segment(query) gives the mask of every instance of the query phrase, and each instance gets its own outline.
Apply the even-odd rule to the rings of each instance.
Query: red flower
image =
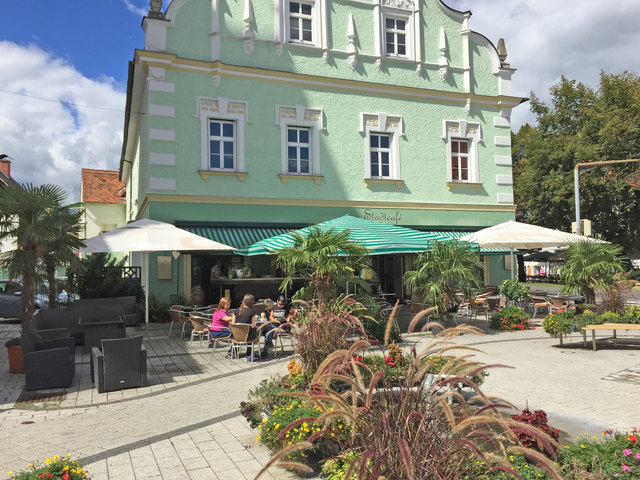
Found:
[[[628,439],[631,441],[636,442],[638,442],[638,440],[636,436],[637,435],[629,435]]]
[[[69,476],[68,472],[65,472],[63,476],[62,477],[63,480],[69,480],[70,477]]]
[[[54,476],[47,471],[46,474],[47,478],[52,478],[50,477]]]

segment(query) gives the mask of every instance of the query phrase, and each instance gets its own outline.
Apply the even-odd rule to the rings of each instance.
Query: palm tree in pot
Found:
[[[467,242],[447,241],[445,242],[433,242],[428,250],[417,255],[413,270],[405,271],[404,280],[406,285],[417,293],[432,306],[437,306],[442,320],[447,312],[455,308],[458,302],[455,292],[461,292],[464,298],[470,298],[482,285],[480,274],[483,268],[476,251]]]
[[[61,234],[56,221],[56,213],[66,197],[61,187],[52,185],[34,186],[30,184],[18,185],[7,185],[0,193],[0,241],[11,238],[15,240],[16,248],[0,255],[0,265],[14,278],[21,277],[23,289],[21,295],[21,319],[23,333],[33,332],[34,328],[33,322],[34,312],[35,284],[39,276],[38,270],[43,256],[49,247]]]

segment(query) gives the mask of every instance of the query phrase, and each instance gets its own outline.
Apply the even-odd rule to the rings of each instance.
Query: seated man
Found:
[[[265,336],[265,344],[264,349],[261,355],[261,358],[268,358],[268,351],[273,345],[273,338],[275,334],[290,330],[290,328],[287,324],[297,316],[297,312],[289,305],[287,306],[284,296],[280,296],[270,312],[270,318],[271,324],[265,326],[263,329]]]

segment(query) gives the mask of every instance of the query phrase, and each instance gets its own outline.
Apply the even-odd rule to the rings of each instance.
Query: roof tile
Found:
[[[118,178],[118,171],[87,169],[83,168],[81,175],[82,179],[81,194],[81,202],[116,204],[122,204],[126,202],[126,190],[125,186]]]

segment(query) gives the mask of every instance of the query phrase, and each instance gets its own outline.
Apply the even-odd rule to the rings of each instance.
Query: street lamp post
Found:
[[[580,201],[579,180],[580,174],[603,165],[607,165],[625,163],[640,162],[640,159],[627,159],[625,160],[617,160],[593,162],[585,162],[576,164],[574,168],[574,183],[575,203],[576,225],[576,232],[579,236],[582,234],[580,221]]]

